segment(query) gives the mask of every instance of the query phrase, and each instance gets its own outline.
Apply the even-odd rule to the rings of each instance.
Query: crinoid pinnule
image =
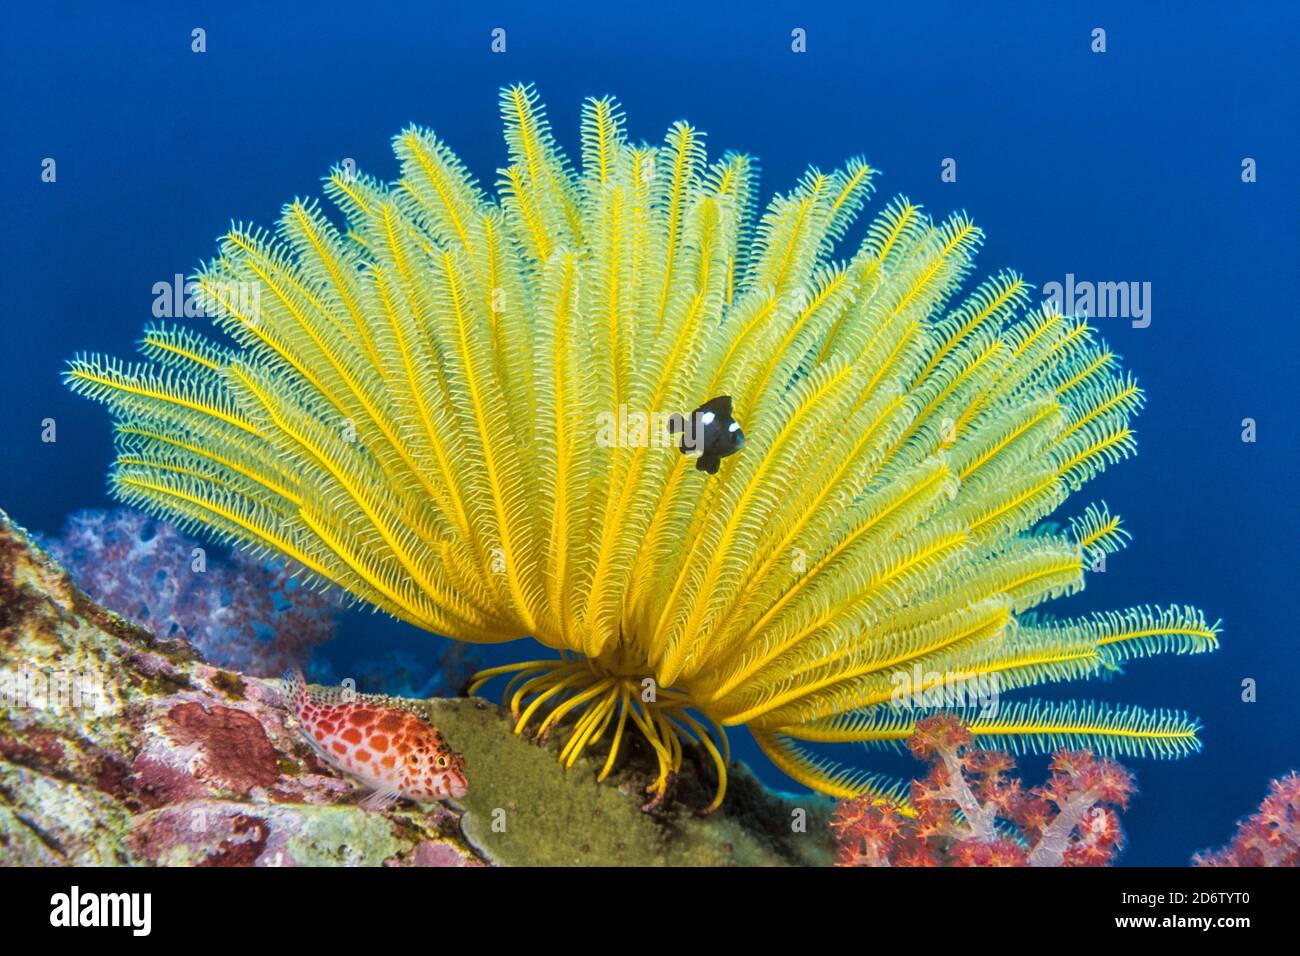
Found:
[[[119,453],[111,484],[121,500],[245,547],[291,557],[313,576],[417,626],[466,641],[495,642],[531,635],[560,655],[482,673],[513,675],[506,691],[519,729],[567,727],[563,761],[602,746],[608,774],[629,732],[648,740],[660,767],[649,791],[661,797],[690,740],[711,754],[724,795],[727,726],[747,725],[772,760],[794,779],[831,794],[899,797],[892,783],[815,758],[800,742],[900,742],[934,709],[957,710],[978,743],[1043,750],[1087,746],[1108,754],[1180,755],[1198,747],[1195,722],[1177,713],[1031,701],[965,713],[941,692],[983,683],[1001,691],[1116,672],[1131,657],[1212,650],[1218,630],[1192,608],[1142,609],[1065,621],[1037,617],[1030,609],[1083,587],[1085,572],[1126,539],[1117,517],[1094,503],[1060,526],[1044,523],[1101,469],[1134,451],[1130,422],[1143,394],[1086,322],[1032,302],[1025,280],[1009,270],[967,285],[982,234],[963,213],[936,222],[902,197],[871,220],[857,249],[839,250],[873,188],[874,170],[860,158],[831,173],[813,169],[756,215],[756,162],[733,152],[710,161],[700,131],[677,122],[660,145],[633,144],[613,99],[585,102],[579,167],[558,150],[533,89],[513,86],[501,95],[509,159],[490,195],[434,133],[412,126],[394,140],[402,177],[392,185],[338,167],[324,185],[342,215],[337,224],[312,202],[289,203],[273,234],[235,225],[197,281],[222,340],[170,325],[145,332],[142,365],[86,356],[69,363],[67,382],[114,412]],[[744,433],[712,458],[715,475],[697,468],[663,418],[726,406]]]

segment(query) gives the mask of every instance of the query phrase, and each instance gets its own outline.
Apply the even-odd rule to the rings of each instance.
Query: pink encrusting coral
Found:
[[[1192,860],[1196,866],[1224,866],[1291,867],[1300,866],[1300,775],[1294,771],[1283,777],[1270,782],[1269,791],[1257,811],[1239,823],[1237,833],[1230,844],[1216,851],[1206,851],[1195,855]]]
[[[164,639],[184,637],[212,664],[260,676],[274,676],[306,660],[313,646],[333,637],[338,601],[331,596],[302,585],[283,562],[264,564],[245,554],[236,554],[227,561],[211,558],[201,546],[171,525],[130,509],[85,510],[69,516],[61,538],[44,541],[43,546],[70,572],[75,582],[95,600]]]
[[[866,797],[840,802],[830,823],[839,844],[837,866],[1093,866],[1110,864],[1123,843],[1116,807],[1123,809],[1135,789],[1132,775],[1119,764],[1086,751],[1058,751],[1050,762],[1051,777],[1045,785],[1026,790],[1012,774],[1016,763],[1007,752],[972,749],[969,729],[955,717],[941,714],[920,721],[907,745],[917,757],[931,762],[929,773],[912,784],[909,810]]]

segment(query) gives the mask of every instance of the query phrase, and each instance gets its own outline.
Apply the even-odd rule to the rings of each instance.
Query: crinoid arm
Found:
[[[901,196],[885,204],[854,249],[844,239],[874,191],[875,169],[856,157],[837,170],[814,169],[759,208],[756,161],[734,152],[711,158],[700,130],[679,121],[659,144],[635,143],[613,98],[583,104],[579,159],[564,156],[533,88],[516,85],[501,92],[507,156],[493,189],[483,187],[438,135],[413,125],[394,139],[401,174],[394,184],[338,167],[324,183],[337,215],[302,199],[288,204],[272,232],[234,224],[196,280],[215,334],[175,325],[147,329],[139,365],[82,356],[65,370],[69,387],[109,406],[119,449],[110,482],[118,498],[216,538],[293,559],[306,574],[421,628],[467,642],[502,642],[529,635],[558,656],[483,672],[477,686],[501,676],[518,732],[564,733],[558,757],[570,767],[592,752],[606,777],[635,734],[657,755],[649,791],[661,799],[689,746],[700,747],[717,774],[717,807],[727,784],[726,727],[747,726],[780,769],[811,787],[840,795],[899,796],[886,780],[833,767],[804,749],[807,742],[889,742],[906,736],[934,690],[962,683],[1004,691],[1113,674],[1142,657],[1213,650],[1219,630],[1191,608],[1142,608],[1062,622],[1040,616],[1040,604],[1080,591],[1087,575],[1125,543],[1128,533],[1104,506],[1072,507],[1069,496],[1133,450],[1142,392],[1087,322],[1034,302],[1024,277],[1007,270],[971,277],[983,234],[964,213],[937,220]],[[1171,712],[1025,702],[988,715],[962,711],[975,738],[1003,747],[1087,746],[1108,753],[1172,756],[1196,750],[1196,723]],[[708,474],[684,456],[666,423],[725,395],[745,442]]]

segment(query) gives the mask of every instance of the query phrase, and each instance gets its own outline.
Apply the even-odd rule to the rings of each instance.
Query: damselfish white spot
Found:
[[[733,421],[730,425],[728,429],[729,432],[734,432],[738,431],[740,427],[738,423]]]
[[[715,418],[715,413],[710,411],[704,413],[701,417],[702,422],[706,426],[711,424]]]

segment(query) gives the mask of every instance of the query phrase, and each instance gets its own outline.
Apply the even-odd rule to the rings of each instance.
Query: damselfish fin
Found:
[[[711,399],[696,410],[694,414],[701,414],[712,413],[716,418],[725,421],[732,418],[732,397],[728,395],[722,395]]]
[[[696,461],[696,468],[709,474],[716,474],[720,468],[721,458],[715,455],[703,455]]]
[[[358,804],[360,808],[370,811],[381,812],[387,809],[400,798],[400,793],[390,789],[376,789],[367,794]]]

